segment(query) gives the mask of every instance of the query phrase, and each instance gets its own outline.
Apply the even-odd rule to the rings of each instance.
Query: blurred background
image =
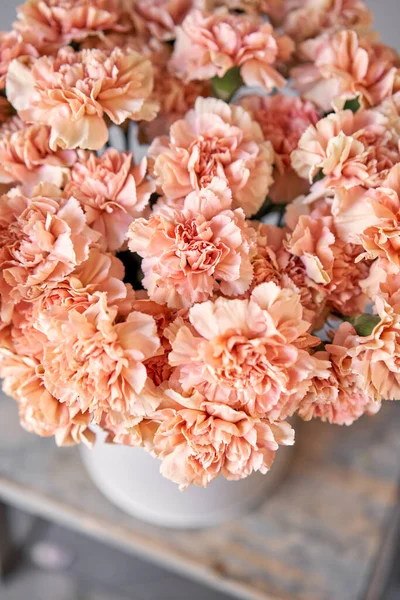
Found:
[[[229,600],[229,597],[184,579],[108,546],[66,529],[31,517],[12,507],[0,505],[0,559],[6,555],[8,563],[5,570],[13,570],[13,560],[19,567],[0,584],[0,600],[188,600]],[[400,20],[400,0],[368,0],[367,4],[374,10],[376,27],[385,43],[400,50],[399,24]],[[19,0],[0,0],[0,30],[8,29],[13,19]],[[400,588],[397,583],[397,564],[392,575],[393,583],[387,591],[383,600],[400,600]],[[24,543],[18,550],[18,544],[11,557],[7,555],[7,539],[11,536],[16,541],[23,539]]]

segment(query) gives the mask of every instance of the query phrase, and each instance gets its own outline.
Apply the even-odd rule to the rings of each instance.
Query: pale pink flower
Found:
[[[6,78],[10,64],[16,58],[23,56],[29,56],[35,58],[39,58],[39,52],[35,45],[33,45],[27,36],[24,36],[15,31],[10,32],[0,32],[0,90],[4,89],[6,86]]]
[[[385,98],[396,92],[397,62],[396,54],[386,46],[375,43],[367,38],[360,38],[355,31],[347,30],[330,35],[323,35],[318,39],[303,43],[300,49],[310,62],[292,69],[291,74],[296,88],[304,98],[312,101],[324,111],[330,111],[334,105],[342,109],[346,100],[359,96],[362,104],[368,107],[377,105]]]
[[[123,243],[130,224],[136,216],[140,216],[155,189],[154,183],[146,179],[147,161],[145,157],[138,165],[134,166],[132,154],[127,152],[121,153],[114,149],[109,149],[99,157],[94,153],[81,154],[78,161],[71,170],[70,180],[65,189],[65,195],[77,198],[83,207],[88,225],[93,229],[101,234],[100,243],[107,249],[111,251],[119,250]]]
[[[96,291],[89,307],[83,312],[72,309],[68,311],[56,307],[52,310],[47,310],[39,316],[37,326],[47,337],[42,363],[44,370],[44,379],[47,389],[68,406],[78,405],[82,412],[88,411],[93,414],[94,421],[99,422],[104,412],[121,413],[142,417],[157,408],[159,401],[155,396],[149,402],[149,394],[142,395],[147,379],[147,373],[143,362],[155,354],[160,344],[154,319],[148,315],[134,311],[129,314],[124,321],[116,322],[117,308],[107,305],[107,294]]]
[[[178,322],[171,332],[172,351],[169,356],[170,365],[177,367],[177,375],[184,390],[196,389],[210,400],[224,403],[235,409],[244,410],[250,415],[263,416],[273,409],[275,418],[279,419],[280,403],[287,404],[288,397],[292,397],[294,406],[301,399],[311,377],[317,372],[323,377],[326,370],[326,363],[316,361],[307,350],[320,341],[307,333],[311,323],[304,320],[299,294],[288,288],[281,288],[272,282],[259,285],[253,291],[250,299],[232,300],[220,297],[214,302],[209,301],[192,307],[189,311],[189,323]]]
[[[33,39],[37,39],[42,43],[51,43],[59,45],[67,45],[72,41],[79,42],[91,35],[101,35],[105,31],[126,31],[129,25],[123,12],[121,0],[29,0],[17,8],[18,21],[13,26],[23,34],[29,33]]]
[[[269,23],[242,15],[229,13],[222,9],[211,13],[206,13],[199,10],[192,11],[177,29],[177,37],[170,66],[173,73],[187,82],[193,80],[209,80],[215,76],[223,77],[228,70],[234,67],[240,67],[240,75],[247,86],[259,86],[269,92],[276,87],[281,89],[287,81],[276,69],[276,63],[282,59],[288,60],[293,49],[293,44],[287,36],[278,37]]]
[[[308,38],[314,38],[322,33],[327,31],[331,32],[344,29],[351,29],[363,33],[371,28],[373,19],[371,11],[368,9],[363,0],[299,0],[292,2],[293,8],[287,12],[283,25],[284,31],[298,43]]]
[[[23,120],[38,123],[48,124],[51,128],[50,147],[54,150],[59,148],[77,148],[99,149],[108,141],[108,132],[105,117],[119,125],[127,119],[150,120],[155,117],[158,107],[150,98],[153,87],[153,78],[151,62],[134,51],[126,51],[116,48],[108,52],[95,49],[76,52],[70,47],[62,47],[55,57],[44,56],[28,64],[20,60],[14,60],[10,66],[7,77],[7,96]]]
[[[343,315],[351,316],[364,313],[366,309],[368,299],[361,283],[368,277],[371,263],[369,261],[359,260],[363,253],[363,249],[361,245],[347,243],[337,238],[332,248],[333,256],[334,257],[331,274],[331,280],[326,287],[327,296],[326,301],[337,312]]]
[[[154,160],[154,174],[160,187],[166,196],[173,199],[185,196],[192,191],[207,187],[214,177],[222,178],[227,182],[232,192],[234,207],[242,207],[247,217],[253,214],[262,206],[272,181],[272,165],[274,158],[272,145],[264,139],[260,126],[252,120],[248,112],[237,106],[231,106],[220,100],[198,98],[194,109],[188,112],[184,120],[178,121],[172,125],[169,137],[160,137],[153,141],[148,153]]]
[[[333,207],[333,212],[337,231],[343,240],[357,243],[362,245],[365,252],[359,256],[359,260],[365,258],[373,260],[379,257],[386,259],[400,270],[400,185],[394,185],[395,180],[399,181],[400,169],[398,165],[389,179],[389,185],[392,180],[394,188],[390,187],[385,187],[369,190],[357,187],[350,190],[340,190],[336,195]]]
[[[34,299],[71,273],[75,268],[88,257],[90,244],[96,239],[96,235],[87,227],[84,214],[77,200],[73,198],[64,199],[60,190],[49,184],[40,184],[33,192],[30,199],[16,188],[0,198],[0,234],[1,238],[0,259],[0,289],[2,304],[2,319],[7,322],[10,317],[9,311],[11,306],[22,299]]]
[[[50,140],[51,130],[49,126],[43,125],[27,125],[20,121],[17,116],[0,128],[0,183],[20,183],[29,194],[39,182],[48,182],[62,188],[69,178],[70,168],[77,159],[76,152],[72,150],[60,150],[52,151],[50,147]]]
[[[297,412],[300,417],[307,421],[317,417],[325,422],[340,425],[350,425],[364,414],[372,415],[379,411],[381,403],[373,400],[362,388],[362,380],[358,374],[352,370],[352,361],[348,354],[348,349],[345,344],[351,335],[355,333],[352,325],[345,323],[339,327],[332,344],[326,346],[327,351],[315,353],[322,360],[330,360],[331,364],[330,375],[326,380],[318,377],[313,378],[311,386],[302,401]]]
[[[300,139],[298,148],[292,153],[291,158],[293,167],[300,176],[308,179],[311,183],[317,175],[324,176],[319,185],[326,187],[349,187],[357,185],[362,185],[366,187],[377,187],[384,180],[392,166],[400,161],[399,142],[394,140],[388,130],[388,122],[386,118],[375,110],[358,111],[355,115],[351,110],[345,110],[328,116],[306,130]]]
[[[196,0],[136,0],[133,2],[130,0],[125,0],[125,6],[133,23],[134,28],[137,34],[145,36],[150,36],[160,40],[166,41],[175,39],[176,33],[176,26],[180,24],[189,12],[196,4]]]
[[[145,275],[142,283],[148,291],[150,298],[161,304],[165,303],[170,307],[180,308],[204,301],[218,291],[229,296],[243,294],[250,285],[252,278],[252,270],[249,255],[249,244],[244,214],[241,209],[231,210],[231,193],[223,180],[214,179],[208,188],[188,194],[181,211],[166,207],[153,214],[148,220],[138,219],[133,222],[128,232],[129,248],[143,257],[142,268]]]
[[[2,334],[0,341],[0,375],[3,380],[3,391],[16,400],[18,404],[20,421],[23,428],[42,437],[54,436],[58,446],[72,445],[83,442],[89,446],[93,445],[95,435],[88,427],[90,423],[90,415],[85,415],[76,407],[69,408],[61,403],[46,389],[43,379],[43,370],[39,360],[15,351],[13,347],[9,345]]]
[[[287,422],[270,423],[267,419],[250,417],[244,411],[237,411],[223,403],[215,401],[209,401],[196,391],[186,395],[168,389],[166,394],[170,400],[171,409],[163,411],[165,415],[154,436],[154,453],[162,461],[161,473],[184,489],[193,484],[198,486],[205,487],[220,474],[229,480],[243,479],[255,471],[266,473],[271,467],[279,445],[292,445],[294,441],[294,431]]]
[[[259,123],[265,138],[271,142],[275,151],[273,179],[274,183],[269,192],[269,197],[275,202],[288,202],[308,190],[309,185],[296,174],[291,166],[290,154],[297,148],[300,138],[309,125],[315,125],[319,119],[319,114],[312,103],[303,101],[299,98],[277,94],[272,96],[265,96],[251,95],[242,97],[239,102],[242,107],[249,111],[255,121]]]
[[[348,353],[352,359],[352,370],[360,375],[363,380],[363,390],[377,403],[383,400],[400,400],[400,310],[399,293],[397,292],[386,300],[382,297],[376,297],[374,301],[377,314],[379,320],[372,331],[370,335],[363,337],[355,334],[355,331],[350,333],[347,341]]]
[[[360,282],[361,287],[366,295],[373,301],[377,295],[386,300],[388,300],[400,290],[400,270],[396,265],[384,258],[379,258],[373,262],[369,270],[368,276]]]
[[[334,258],[332,247],[335,242],[335,236],[333,232],[333,220],[329,217],[313,218],[312,216],[302,215],[299,219],[295,229],[288,237],[285,245],[290,254],[299,258],[304,265],[307,276],[317,284],[327,284],[331,281]]]

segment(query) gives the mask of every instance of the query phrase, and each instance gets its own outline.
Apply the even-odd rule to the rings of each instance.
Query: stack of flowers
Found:
[[[371,29],[371,15],[362,0],[29,0],[19,8],[12,32],[0,35],[0,316],[0,371],[5,392],[16,399],[23,428],[42,436],[54,436],[57,444],[94,443],[96,427],[108,433],[108,442],[143,447],[161,461],[161,472],[184,489],[191,484],[205,486],[220,474],[233,481],[270,468],[280,445],[294,444],[291,416],[349,425],[364,414],[376,414],[383,400],[400,400],[400,76],[398,55],[377,41]],[[148,143],[145,158],[133,157],[128,141]],[[128,140],[125,148],[110,147],[117,130]]]

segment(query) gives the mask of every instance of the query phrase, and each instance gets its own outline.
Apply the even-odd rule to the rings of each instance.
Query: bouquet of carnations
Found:
[[[232,481],[270,469],[279,446],[295,443],[290,416],[348,425],[364,414],[376,414],[383,399],[400,399],[400,59],[371,32],[371,15],[362,0],[29,0],[19,8],[12,31],[0,34],[0,236],[0,372],[5,392],[17,400],[22,427],[41,436],[54,436],[58,445],[95,442],[94,424],[108,433],[108,442],[143,447],[160,460],[161,473],[184,488],[191,484],[205,486],[219,474]]]

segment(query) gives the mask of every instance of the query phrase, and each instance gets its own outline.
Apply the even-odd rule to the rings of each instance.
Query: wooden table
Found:
[[[228,522],[218,527],[196,531],[165,530],[144,524],[125,515],[107,501],[97,490],[87,476],[76,449],[57,449],[52,440],[38,438],[25,432],[19,427],[15,405],[11,399],[0,396],[0,500],[82,532],[245,600],[379,600],[398,530],[398,481],[400,470],[400,404],[387,403],[377,416],[364,418],[350,428],[329,426],[318,422],[301,423],[297,429],[296,451],[291,472],[276,494],[259,509],[241,520]]]

